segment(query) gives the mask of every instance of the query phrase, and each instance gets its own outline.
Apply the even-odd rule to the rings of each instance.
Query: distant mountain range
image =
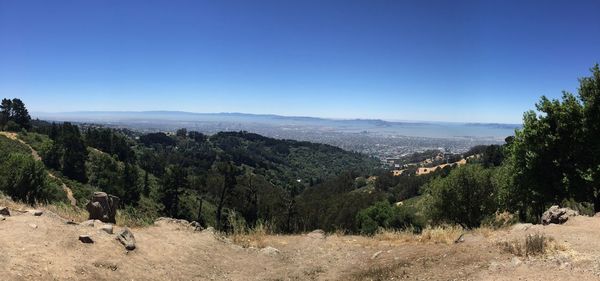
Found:
[[[520,128],[521,124],[481,123],[429,122],[423,121],[389,121],[378,119],[334,119],[298,116],[285,116],[269,114],[227,113],[197,113],[177,111],[80,111],[76,112],[48,113],[32,113],[35,118],[53,121],[63,121],[120,124],[131,126],[151,127],[153,123],[156,129],[175,129],[179,127],[201,128],[208,127],[216,131],[220,126],[224,130],[236,130],[241,129],[250,131],[257,126],[267,126],[285,129],[310,130],[351,133],[370,133],[382,135],[398,135],[418,137],[453,138],[459,137],[492,138],[502,139],[507,136],[513,134],[515,129]]]

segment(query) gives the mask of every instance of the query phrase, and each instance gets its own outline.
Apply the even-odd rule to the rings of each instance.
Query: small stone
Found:
[[[203,229],[203,228],[200,223],[196,221],[192,221],[190,224],[191,227],[193,227],[194,231],[202,231]]]
[[[512,228],[513,231],[525,231],[532,227],[534,225],[530,223],[517,223],[519,224],[515,224]]]
[[[113,234],[113,225],[109,224],[104,224],[106,225],[103,225],[100,229],[105,232],[109,234]]]
[[[39,227],[35,224],[29,224],[30,227],[34,229],[37,229]]]
[[[0,215],[6,216],[10,216],[10,213],[8,207],[0,207]]]
[[[5,219],[6,218],[2,215],[0,215],[0,221],[4,221]]]
[[[324,239],[325,237],[325,233],[324,231],[320,229],[316,229],[309,233],[308,234],[307,236],[311,238],[320,239]]]
[[[378,257],[382,252],[383,251],[379,251],[375,253],[374,253],[371,258],[372,259],[374,259]]]
[[[126,250],[130,251],[135,249],[136,248],[134,235],[133,234],[128,228],[124,228],[117,236],[117,239],[125,246]]]
[[[266,247],[260,250],[260,252],[267,255],[272,256],[279,254],[280,252],[279,250],[273,247],[269,246]]]
[[[43,211],[39,210],[36,210],[32,211],[32,214],[35,216],[41,216],[43,213]]]
[[[518,266],[523,263],[522,262],[518,257],[513,257],[511,261],[511,262],[513,265],[514,266]]]
[[[94,227],[95,223],[95,221],[93,220],[89,220],[85,221],[79,224],[83,226]]]
[[[70,225],[78,225],[78,223],[74,221],[70,220],[65,222],[67,223],[65,224]]]
[[[79,235],[79,240],[84,243],[94,243],[94,242],[90,236],[88,235]]]

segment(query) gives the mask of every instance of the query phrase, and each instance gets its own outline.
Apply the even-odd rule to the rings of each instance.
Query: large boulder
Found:
[[[579,215],[578,212],[573,210],[569,208],[561,208],[556,205],[550,207],[547,211],[542,214],[541,220],[543,225],[554,224],[562,224],[566,222],[570,217]]]
[[[116,223],[115,217],[117,208],[120,202],[119,198],[115,196],[106,194],[105,192],[94,192],[93,196],[86,206],[87,212],[88,210],[90,220],[99,220],[103,222],[110,223]]]

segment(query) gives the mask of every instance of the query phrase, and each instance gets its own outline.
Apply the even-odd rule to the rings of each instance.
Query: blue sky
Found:
[[[172,1],[59,1],[0,0],[0,97],[21,97],[32,111],[56,112],[90,110],[176,110],[196,112],[237,112],[346,118],[379,118],[391,120],[416,120],[498,122],[520,123],[523,111],[531,109],[540,96],[559,97],[562,90],[576,91],[578,77],[589,75],[589,68],[600,61],[600,1],[288,1]]]

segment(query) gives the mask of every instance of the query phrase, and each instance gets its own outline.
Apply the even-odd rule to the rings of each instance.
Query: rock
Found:
[[[324,231],[320,229],[317,229],[307,234],[308,237],[318,239],[324,239],[325,237],[325,233]]]
[[[8,207],[0,207],[0,215],[6,216],[10,216],[10,213]]]
[[[107,194],[103,192],[94,192],[93,196],[86,206],[86,210],[88,211],[89,215],[89,219],[96,219],[108,223],[116,223],[115,218],[116,214],[116,210],[120,202],[119,198],[115,196]]]
[[[464,232],[463,234],[462,232],[458,238],[454,240],[454,243],[461,243],[465,241],[464,238]]]
[[[2,215],[0,215],[0,221],[4,221],[5,219],[6,218]]]
[[[125,247],[128,251],[134,250],[136,248],[134,235],[133,234],[128,228],[124,228],[117,236],[117,238]]]
[[[39,227],[35,224],[29,224],[30,227],[34,229],[37,229]]]
[[[496,271],[500,268],[502,267],[501,264],[495,261],[491,261],[488,267],[488,269],[491,271]]]
[[[43,211],[39,210],[33,210],[31,213],[35,216],[41,216],[43,213]]]
[[[561,208],[557,205],[555,205],[550,207],[547,211],[542,214],[542,225],[555,224],[562,224],[566,222],[570,217],[579,215],[578,212],[568,208]]]
[[[522,262],[518,257],[517,257],[513,257],[511,260],[512,265],[514,266],[518,266],[523,263]]]
[[[212,227],[208,227],[202,232],[206,232],[214,234],[215,233],[215,229]]]
[[[600,217],[600,212],[599,212],[595,214],[594,217]]]
[[[374,253],[371,258],[372,259],[374,259],[378,257],[382,252],[383,251],[379,251],[375,253]]]
[[[74,221],[71,220],[64,222],[68,225],[78,225],[78,223]]]
[[[106,225],[103,225],[100,229],[105,232],[109,234],[113,234],[113,225],[109,224],[104,224]]]
[[[95,220],[88,220],[86,221],[85,221],[81,223],[80,224],[80,225],[90,227],[94,227],[95,223]]]
[[[90,236],[88,235],[79,235],[79,240],[84,243],[94,243],[94,242]]]
[[[515,224],[512,228],[513,231],[525,231],[534,225],[530,223],[517,223],[519,224]]]
[[[273,247],[269,246],[266,247],[260,250],[261,253],[264,254],[271,256],[273,256],[279,254],[280,252],[279,250]]]
[[[196,221],[192,221],[190,224],[190,226],[194,228],[194,231],[202,231],[203,229],[203,228],[200,223]]]
[[[203,230],[203,228],[200,223],[196,222],[197,221],[188,222],[187,220],[181,219],[177,219],[165,217],[160,217],[153,223],[158,226],[163,225],[171,225],[175,226],[179,229],[181,228],[194,230],[195,231],[199,231]]]

